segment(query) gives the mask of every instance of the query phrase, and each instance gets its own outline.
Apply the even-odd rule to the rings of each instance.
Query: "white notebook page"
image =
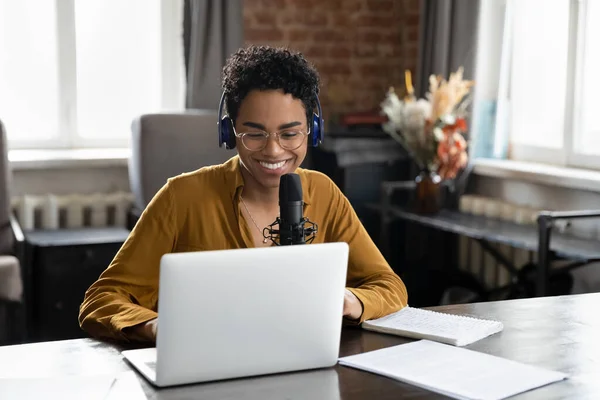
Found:
[[[443,313],[427,310],[409,307],[405,308],[397,312],[375,320],[367,321],[362,326],[366,328],[373,327],[384,328],[388,330],[396,330],[398,334],[411,332],[416,334],[415,336],[428,339],[443,338],[449,339],[447,343],[458,345],[465,345],[481,339],[502,330],[504,325],[501,322]]]
[[[503,399],[566,378],[565,374],[536,367],[465,349],[426,340],[414,342],[347,357],[340,358],[339,364],[376,373],[458,399]]]

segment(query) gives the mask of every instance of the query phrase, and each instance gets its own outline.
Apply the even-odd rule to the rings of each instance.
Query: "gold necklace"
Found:
[[[240,196],[240,198],[244,207],[246,211],[250,217],[257,230],[264,236],[263,232],[260,229],[258,225],[254,219],[249,211],[245,202],[242,196]],[[262,242],[266,244],[268,242],[268,238],[265,237]]]

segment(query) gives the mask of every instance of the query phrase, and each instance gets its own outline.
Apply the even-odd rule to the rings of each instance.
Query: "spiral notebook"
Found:
[[[378,319],[369,320],[362,323],[362,327],[367,330],[418,339],[427,339],[456,346],[464,346],[475,342],[503,330],[502,322],[491,320],[443,313],[407,306],[399,311]]]

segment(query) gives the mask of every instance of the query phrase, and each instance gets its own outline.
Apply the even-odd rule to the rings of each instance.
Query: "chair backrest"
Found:
[[[4,255],[13,253],[14,238],[10,224],[11,203],[12,173],[8,158],[8,141],[6,132],[1,120],[0,122],[0,254]]]
[[[233,156],[234,152],[218,147],[217,124],[217,112],[210,110],[189,110],[181,113],[163,113],[142,115],[134,120],[132,126],[132,152],[129,162],[129,177],[131,189],[134,196],[136,210],[142,211],[157,192],[166,182],[168,178],[206,166],[220,164]]]

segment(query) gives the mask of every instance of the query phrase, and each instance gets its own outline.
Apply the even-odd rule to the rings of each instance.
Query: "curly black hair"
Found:
[[[238,50],[227,61],[223,69],[223,77],[222,84],[225,95],[226,106],[229,117],[235,122],[239,111],[240,105],[249,92],[256,89],[261,90],[276,90],[281,89],[284,93],[289,94],[303,102],[307,113],[308,128],[311,128],[312,113],[316,105],[316,101],[319,91],[320,78],[316,70],[304,57],[301,53],[292,51],[288,49],[252,45]]]

